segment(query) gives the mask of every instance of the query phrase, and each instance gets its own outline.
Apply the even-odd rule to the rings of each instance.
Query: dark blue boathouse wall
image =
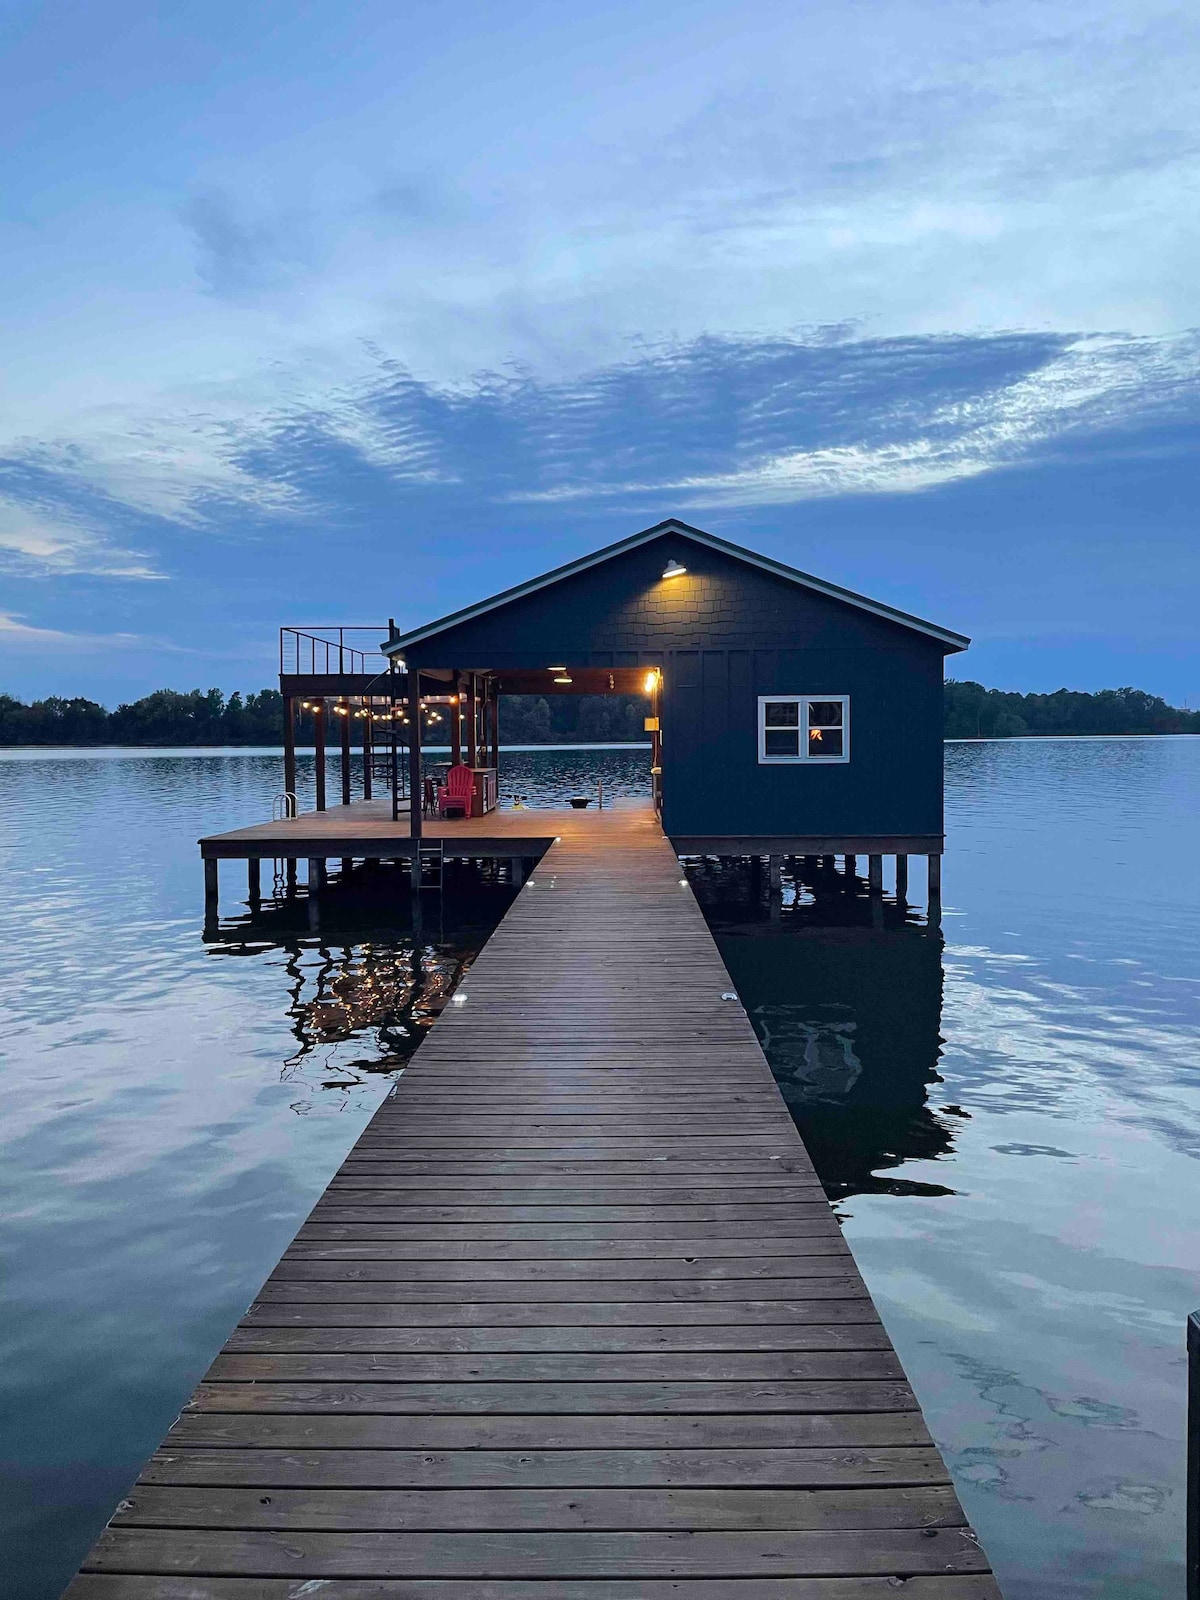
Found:
[[[942,691],[944,643],[927,635],[671,532],[437,633],[405,649],[409,669],[542,670],[555,663],[581,667],[662,666],[663,824],[669,836],[934,835],[942,832]],[[776,693],[850,695],[850,761],[844,765],[758,763],[758,695]],[[672,557],[686,566],[687,574],[664,581],[663,566]]]

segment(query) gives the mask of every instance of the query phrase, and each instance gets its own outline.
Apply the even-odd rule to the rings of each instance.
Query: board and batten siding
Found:
[[[669,532],[655,540],[421,641],[406,653],[410,667],[459,667],[494,671],[538,669],[560,661],[576,667],[660,666],[663,671],[663,826],[668,835],[936,835],[942,832],[942,691],[944,647],[938,640]],[[760,764],[758,757],[758,696],[790,693],[850,696],[851,760],[845,764]],[[663,581],[663,567],[672,557],[688,568],[684,576]]]

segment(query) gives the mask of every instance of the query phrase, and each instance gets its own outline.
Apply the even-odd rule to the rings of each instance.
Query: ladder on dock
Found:
[[[422,839],[417,845],[420,870],[421,889],[433,889],[441,892],[444,885],[445,859],[444,844],[441,839]]]

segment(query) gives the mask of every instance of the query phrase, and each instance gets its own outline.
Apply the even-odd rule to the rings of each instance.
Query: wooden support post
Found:
[[[259,858],[250,858],[247,863],[248,875],[248,900],[253,905],[258,905],[261,900],[261,862]]]
[[[844,856],[844,869],[845,875],[849,878],[855,878],[857,874],[857,857],[851,853]]]
[[[872,896],[881,896],[883,891],[883,858],[881,854],[870,854],[868,858],[868,883],[869,891]]]
[[[342,804],[347,807],[351,802],[351,742],[350,713],[348,704],[344,702],[338,714],[340,723],[341,784]]]
[[[393,659],[389,671],[389,695],[390,715],[389,726],[390,748],[390,771],[392,800],[391,809],[393,823],[399,819],[400,777],[398,746],[398,710],[397,687],[398,673]]]
[[[423,831],[423,797],[420,686],[420,672],[410,667],[408,679],[410,825],[410,837],[412,848],[409,863],[410,881],[413,892],[419,892],[421,885],[421,867],[420,844]]]
[[[905,903],[907,899],[908,881],[908,855],[896,855],[895,879],[896,883],[896,898],[899,903]]]
[[[499,760],[499,695],[498,686],[493,682],[489,687],[488,703],[490,756],[487,764],[498,772]]]
[[[310,897],[324,891],[327,886],[327,879],[326,864],[324,858],[308,858],[308,888]]]
[[[927,857],[928,879],[928,891],[927,920],[930,925],[940,924],[942,912],[941,899],[941,854],[932,854]]]
[[[217,917],[219,901],[219,873],[218,862],[215,857],[205,857],[203,862],[204,874],[205,920],[212,920]]]
[[[524,857],[512,857],[510,861],[510,875],[512,884],[516,887],[521,887],[524,881]]]
[[[463,699],[460,689],[460,672],[455,668],[452,679],[452,689],[453,703],[451,707],[451,765],[460,765],[462,760],[462,721]]]
[[[806,855],[802,857],[802,868],[805,878],[811,882],[818,869],[818,857],[814,855]]]
[[[370,800],[373,796],[372,771],[373,749],[371,706],[369,700],[363,707],[362,754],[363,800]]]
[[[1186,1506],[1186,1600],[1200,1600],[1200,1310],[1188,1316],[1186,1341],[1188,1374]]]
[[[782,868],[783,858],[778,855],[769,855],[768,860],[768,879],[770,891],[774,895],[780,893],[782,888]]]
[[[285,792],[294,796],[297,794],[295,729],[295,702],[293,697],[289,696],[284,699],[283,735],[284,743],[284,786]]]
[[[835,857],[832,855],[824,855],[820,857],[820,864],[822,869],[830,872],[834,870],[835,866]]]
[[[468,677],[468,690],[466,700],[466,717],[467,731],[466,764],[473,769],[478,766],[478,704],[475,673],[470,673]]]
[[[285,864],[285,893],[287,898],[295,898],[297,891],[297,859],[288,857]]]
[[[313,713],[316,795],[316,811],[326,810],[326,761],[324,701],[316,701]]]

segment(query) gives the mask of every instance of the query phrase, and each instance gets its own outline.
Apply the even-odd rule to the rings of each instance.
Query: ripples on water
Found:
[[[1200,789],[1200,739],[978,743],[948,746],[944,948],[890,905],[885,929],[872,929],[867,901],[789,895],[773,923],[746,870],[696,869],[697,889],[795,1117],[845,1221],[846,1231],[1009,1597],[1107,1596],[1167,1600],[1183,1592],[1184,1317],[1200,1303],[1195,1222],[1200,1181],[1200,935],[1193,839]],[[922,899],[922,874],[915,862],[913,898]]]
[[[912,914],[889,902],[880,928],[864,895],[789,878],[776,915],[747,869],[692,865],[697,892],[977,1525],[1011,1597],[1175,1597],[1182,1584],[1183,1316],[1200,1301],[1195,1245],[1200,980],[1193,833],[1200,788],[1200,739],[949,745],[944,945],[922,925],[923,875],[914,861]],[[309,937],[301,901],[245,919],[235,867],[223,870],[223,922],[214,942],[201,943],[197,836],[268,815],[280,779],[277,755],[130,753],[0,757],[0,837],[7,892],[0,907],[5,956],[3,1235],[7,1290],[0,1352],[12,1471],[3,1502],[16,1527],[5,1560],[7,1592],[26,1600],[54,1596],[276,1259],[512,894],[479,876],[447,896],[440,923],[413,940],[404,898],[387,879],[331,896],[320,939]],[[579,791],[644,792],[644,751],[516,752],[506,757],[501,791],[539,801]]]

